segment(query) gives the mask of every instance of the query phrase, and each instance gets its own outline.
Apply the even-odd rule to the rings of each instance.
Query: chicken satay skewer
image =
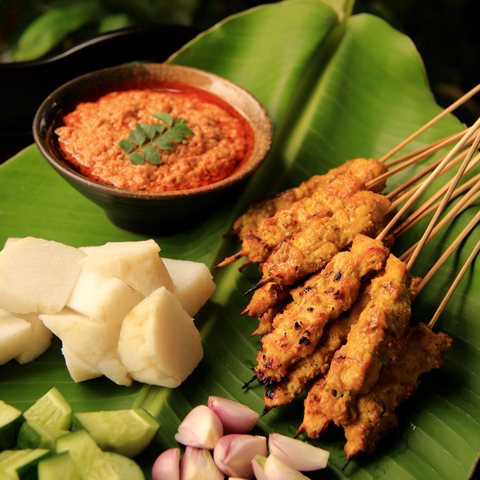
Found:
[[[323,271],[307,280],[303,286],[291,291],[294,301],[276,322],[276,328],[262,338],[262,347],[257,357],[257,365],[254,370],[260,383],[269,386],[281,380],[286,374],[288,367],[300,359],[312,353],[321,337],[325,325],[328,321],[336,318],[344,311],[348,310],[357,297],[362,277],[382,267],[387,253],[385,248],[381,243],[362,235],[356,235],[351,252],[339,252]]]
[[[287,208],[280,210],[274,215],[262,221],[255,231],[247,231],[243,237],[242,248],[239,252],[219,263],[215,268],[224,266],[246,256],[253,262],[258,263],[264,262],[270,253],[280,242],[301,230],[313,216],[319,217],[331,216],[335,210],[342,208],[346,200],[356,192],[365,189],[364,185],[369,179],[374,178],[387,169],[375,160],[357,159],[347,162],[348,166],[339,175],[327,174],[331,177],[329,181],[323,184],[310,196],[299,200]]]
[[[332,324],[327,324],[326,330],[318,346],[311,355],[302,359],[290,368],[285,378],[279,383],[266,389],[264,400],[265,407],[264,414],[279,405],[290,403],[303,389],[308,381],[319,375],[323,375],[328,371],[329,363],[335,352],[346,340],[350,329],[356,322],[366,304],[365,300],[370,294],[364,294],[362,300],[364,305],[360,305],[360,301],[349,311]],[[480,211],[452,244],[425,277],[416,289],[416,295],[420,291],[429,279],[441,265],[446,258],[468,234],[480,219]],[[455,211],[446,221],[450,221],[454,216],[458,215],[459,211]],[[446,222],[441,225],[431,235],[435,235]],[[476,189],[480,189],[480,183]],[[399,259],[404,260],[402,255]]]
[[[393,355],[390,364],[382,369],[378,381],[369,393],[361,395],[357,398],[356,406],[358,413],[356,421],[344,427],[347,442],[344,448],[347,456],[343,469],[345,469],[349,462],[361,452],[371,453],[375,452],[375,443],[379,440],[391,429],[398,426],[398,418],[395,413],[396,408],[415,393],[419,384],[419,377],[435,368],[441,368],[452,341],[449,337],[441,332],[435,334],[425,323],[420,323],[411,329],[408,335],[398,343]]]
[[[321,379],[305,402],[306,412],[305,428],[310,428],[309,434],[318,437],[332,420],[338,425],[347,425],[355,421],[357,412],[355,407],[357,395],[367,394],[377,381],[382,367],[389,364],[393,346],[407,333],[410,314],[410,304],[416,294],[415,289],[408,285],[408,273],[418,257],[419,249],[423,247],[425,242],[419,242],[407,265],[391,255],[387,263],[385,277],[373,280],[372,293],[372,302],[367,306],[348,336],[347,343],[337,351],[333,357],[327,376]],[[447,192],[427,230],[430,234],[443,207],[444,208],[456,184],[452,182],[452,187]],[[465,161],[463,171],[460,169],[455,179],[458,181],[477,146],[474,144]]]
[[[398,420],[395,414],[395,410],[402,402],[411,397],[418,387],[418,379],[420,375],[429,371],[434,368],[440,368],[451,344],[451,339],[443,333],[434,334],[432,330],[441,313],[470,265],[480,250],[480,241],[478,241],[428,325],[421,323],[413,327],[406,339],[402,341],[393,356],[393,361],[382,370],[377,383],[368,394],[361,396],[357,399],[357,410],[359,414],[357,420],[352,424],[345,426],[345,433],[347,441],[344,449],[347,455],[345,466],[362,451],[369,453],[373,453],[375,449],[375,443],[388,431],[392,428],[398,426]],[[437,264],[442,263],[454,249],[453,244],[445,253],[420,284],[419,289],[432,277],[432,271],[438,268]],[[477,223],[472,221],[459,236],[463,238]],[[456,239],[455,246],[462,240]]]
[[[339,358],[342,366],[348,366],[344,359],[352,360],[354,351],[346,353],[342,356],[339,351],[335,355],[328,374],[317,381],[311,388],[305,402],[305,418],[297,434],[307,431],[308,435],[314,438],[318,438],[328,425],[330,420],[334,420],[337,425],[341,424],[345,426],[356,422],[357,412],[345,418],[345,411],[341,411],[337,404],[338,391],[345,393],[344,386],[349,384],[352,377],[356,380],[354,371],[349,370],[347,377],[341,377],[341,371],[333,372],[335,357]],[[480,218],[480,212],[465,228],[441,258],[432,268],[423,280],[413,292],[412,299],[416,296],[421,289],[459,244],[472,230]],[[356,390],[354,401],[357,405],[357,395],[368,394],[373,385],[364,387],[361,380]],[[368,305],[365,310],[366,314],[362,313],[359,323],[364,315],[367,320],[369,309]],[[338,382],[338,378],[343,378],[346,385],[341,386]],[[351,340],[350,336],[357,332],[351,331],[345,349]],[[381,367],[385,368],[388,364],[388,360]],[[352,328],[357,329],[359,322]],[[370,326],[368,320],[364,325]],[[364,362],[366,357],[361,356]],[[362,378],[368,378],[364,374]],[[374,331],[369,333],[374,335]],[[332,388],[335,394],[332,394]],[[378,373],[380,376],[381,369]]]
[[[221,267],[236,261],[245,256],[249,257],[247,264],[252,262],[259,263],[265,261],[272,249],[285,239],[290,237],[302,229],[313,216],[319,217],[319,215],[328,216],[331,212],[340,207],[335,205],[333,201],[336,195],[334,183],[336,178],[319,186],[318,190],[313,193],[311,197],[305,197],[295,202],[288,208],[279,210],[273,216],[263,220],[255,231],[246,231],[243,236],[243,247],[240,251],[221,262],[215,268]],[[413,164],[419,162],[460,137],[461,132],[436,143],[433,147],[423,148],[421,154],[413,157],[409,161],[390,172],[382,173],[385,169],[380,167],[380,163],[372,159],[368,160],[362,159],[352,160],[346,164],[352,164],[351,173],[365,184],[366,189],[380,191],[384,189],[384,180]],[[356,169],[354,164],[360,161],[371,163]],[[432,169],[431,165],[419,175],[424,176]],[[329,191],[333,186],[334,192]]]
[[[311,221],[306,229],[278,246],[263,265],[263,277],[261,281],[252,287],[249,291],[253,291],[270,281],[274,281],[282,285],[292,285],[306,275],[322,268],[322,248],[323,244],[322,239],[331,234],[328,226],[334,221],[335,215],[330,219]],[[417,199],[441,172],[450,161],[464,146],[475,133],[480,126],[480,118],[473,127],[469,130],[423,183],[420,187],[379,235],[378,239],[382,241],[404,213]]]
[[[289,287],[283,286],[274,282],[269,278],[265,278],[251,288],[257,290],[248,307],[241,313],[247,313],[251,316],[260,317],[266,313],[269,309],[274,308],[276,303],[289,295]],[[454,198],[470,187],[473,179],[454,191],[451,198]],[[268,332],[268,321],[257,333],[262,334]],[[401,226],[390,235],[392,239],[399,237]],[[414,223],[412,220],[410,226],[424,218],[418,215]],[[448,186],[452,184],[452,180],[446,186],[441,189],[440,193],[444,193]],[[475,191],[474,189],[465,200],[467,200]],[[471,162],[466,170],[468,170],[473,166]],[[455,205],[455,212],[458,212],[458,207]],[[448,219],[452,218],[453,210]],[[422,207],[417,211],[422,211]],[[446,223],[442,221],[442,226]],[[475,161],[479,160],[476,156]],[[416,216],[415,212],[412,216]],[[400,258],[404,259],[404,255]],[[256,289],[260,285],[260,289]],[[428,210],[425,215],[429,212]]]
[[[321,220],[317,222],[310,222],[308,227],[288,241],[284,242],[277,248],[263,265],[263,277],[261,281],[252,287],[249,291],[255,290],[270,281],[274,281],[282,285],[292,285],[298,281],[304,276],[319,270],[324,264],[322,259],[324,240],[333,233],[329,225],[334,223],[335,215],[331,219]],[[407,210],[439,174],[448,163],[468,141],[480,125],[480,118],[474,128],[464,135],[460,141],[422,184],[417,191],[377,237],[382,242],[390,230]],[[339,244],[339,250],[347,245],[342,247]],[[354,194],[351,200],[355,198]]]

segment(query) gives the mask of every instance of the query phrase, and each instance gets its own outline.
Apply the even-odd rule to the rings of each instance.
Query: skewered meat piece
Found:
[[[335,211],[345,206],[345,201],[355,193],[364,189],[364,185],[387,170],[385,165],[373,159],[357,159],[348,163],[348,172],[337,176],[332,180],[319,186],[317,190],[309,197],[303,198],[293,203],[290,207],[279,210],[273,216],[263,220],[255,231],[250,230],[244,233],[242,250],[236,254],[227,258],[217,266],[220,267],[237,260],[246,255],[250,262],[263,263],[278,244],[284,240],[293,236],[304,228],[312,217],[320,218],[333,215]],[[383,189],[385,184],[380,184],[378,188]]]
[[[283,242],[276,248],[262,267],[264,278],[271,278],[277,283],[284,285],[292,285],[309,274],[320,271],[331,258],[338,252],[346,248],[352,241],[354,236],[359,233],[369,236],[376,235],[383,223],[384,218],[390,206],[390,201],[384,196],[368,191],[361,191],[349,198],[345,208],[338,211],[330,218],[312,219],[303,230],[290,239]]]
[[[332,216],[334,212],[345,207],[346,200],[354,194],[364,189],[364,184],[356,176],[345,174],[337,177],[330,182],[320,186],[318,190],[310,197],[299,200],[286,209],[279,210],[273,217],[263,220],[256,231],[250,231],[245,234],[241,251],[243,255],[247,255],[249,260],[256,263],[264,263],[275,247],[284,240],[293,236],[304,228],[312,217],[320,218]]]
[[[247,312],[250,317],[260,317],[273,308],[280,302],[290,295],[291,287],[279,285],[273,282],[270,282],[256,290],[247,308],[242,313],[242,315]]]
[[[387,257],[387,251],[381,242],[362,235],[357,235],[354,239],[351,251],[338,253],[324,270],[309,278],[304,285],[290,291],[294,301],[286,308],[284,313],[275,318],[276,328],[262,338],[262,347],[257,357],[257,366],[253,369],[260,383],[269,386],[280,381],[287,374],[287,368],[301,358],[311,354],[322,336],[323,329],[327,322],[337,318],[344,311],[349,309],[358,296],[362,277],[381,269]]]
[[[401,403],[411,397],[418,388],[420,375],[433,369],[441,367],[452,341],[446,334],[440,332],[436,334],[423,322],[413,327],[407,336],[399,342],[388,366],[383,367],[377,383],[368,394],[361,395],[357,398],[356,407],[358,414],[355,422],[345,427],[347,442],[344,448],[348,461],[360,452],[373,453],[375,449],[375,443],[387,432],[392,428],[398,425],[398,421],[395,410]]]
[[[334,354],[345,342],[351,328],[357,321],[362,311],[370,300],[370,282],[362,288],[358,299],[350,309],[339,317],[336,321],[329,322],[325,328],[322,336],[316,348],[312,354],[299,360],[288,369],[287,376],[282,379],[279,383],[265,389],[264,404],[264,414],[276,407],[290,403],[303,391],[308,381],[320,375],[325,375],[329,368],[331,360]]]
[[[310,224],[316,222],[314,218],[305,229],[293,238],[284,242],[277,247],[265,264],[272,264],[272,258],[280,251],[284,257],[292,251],[292,259],[287,258],[283,265],[278,266],[286,271],[290,265],[291,269],[285,285],[275,278],[280,283],[268,282],[256,289],[248,306],[243,312],[251,316],[260,317],[290,293],[289,282],[297,277],[302,278],[302,274],[296,274],[297,268],[296,263],[302,263],[308,265],[316,264],[319,272],[334,256],[338,251],[346,248],[356,232],[370,234],[374,230],[376,234],[382,223],[384,213],[388,210],[390,203],[385,197],[369,192],[360,192],[349,199],[347,208],[336,213],[330,218],[325,220],[320,227],[323,231],[323,238],[321,231],[316,235],[311,232]],[[315,249],[305,248],[305,256],[294,244],[306,244],[316,242]],[[263,267],[265,272],[268,267]],[[310,261],[311,256],[314,260]]]
[[[314,416],[319,417],[314,423],[319,430],[307,433],[317,438],[332,420],[337,425],[346,425],[356,420],[355,400],[357,395],[368,393],[377,381],[382,366],[388,364],[397,341],[406,335],[411,312],[411,305],[418,279],[411,280],[404,263],[391,254],[387,261],[384,274],[372,280],[371,293],[371,300],[362,313],[358,321],[349,333],[347,341],[334,355],[328,373],[323,381],[311,389],[305,401],[305,417],[304,424],[312,423],[310,418]],[[312,401],[317,405],[310,408]]]
[[[252,336],[257,335],[264,335],[270,332],[274,327],[274,320],[279,314],[284,312],[285,308],[291,303],[292,299],[288,291],[288,296],[279,301],[274,307],[270,308],[267,312],[258,317],[259,323],[259,327],[252,334]]]
[[[315,175],[298,186],[280,193],[274,196],[261,199],[251,204],[246,213],[239,217],[235,222],[233,226],[233,231],[242,241],[247,231],[255,231],[263,220],[272,216],[278,211],[289,207],[295,202],[305,197],[309,197],[322,185],[334,179],[339,175],[349,173],[355,161],[364,159],[354,159],[344,163],[340,166],[330,170],[324,175]]]

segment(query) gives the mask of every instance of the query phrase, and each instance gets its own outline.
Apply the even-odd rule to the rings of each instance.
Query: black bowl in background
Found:
[[[70,81],[56,90],[44,100],[35,117],[33,127],[34,139],[42,154],[55,170],[71,185],[86,197],[104,209],[108,217],[115,225],[130,231],[147,234],[170,231],[186,224],[186,219],[205,218],[218,201],[236,191],[262,163],[269,151],[272,139],[272,124],[266,110],[249,92],[229,81],[211,73],[193,68],[175,65],[137,63],[108,68],[87,74]],[[58,119],[73,109],[78,102],[87,98],[94,99],[111,91],[132,88],[150,87],[161,80],[170,80],[191,85],[214,94],[231,105],[249,121],[254,135],[254,148],[248,160],[230,176],[218,182],[206,186],[185,190],[166,192],[151,192],[128,190],[106,185],[89,179],[76,171],[65,159],[58,145],[54,131],[58,124]]]

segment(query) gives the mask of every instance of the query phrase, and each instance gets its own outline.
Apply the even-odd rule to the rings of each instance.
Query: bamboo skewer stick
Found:
[[[450,182],[445,185],[427,201],[418,209],[414,212],[400,225],[395,229],[393,231],[390,236],[395,238],[405,232],[418,222],[422,220],[435,210],[439,203],[438,201],[448,188]],[[455,190],[450,198],[451,200],[457,197],[472,187],[476,182],[480,180],[480,174],[477,175]],[[468,171],[474,161],[476,166],[480,161],[480,155],[478,155],[471,161]]]
[[[480,220],[480,211],[479,211],[452,243],[435,264],[423,278],[419,284],[417,288],[417,294],[421,291],[430,279],[438,270],[445,261],[477,224]]]
[[[444,138],[423,147],[419,149],[392,160],[384,162],[389,168],[413,157],[419,155],[435,146],[442,145],[438,150],[460,139],[464,134],[465,130],[456,133],[448,136]]]
[[[412,196],[419,187],[420,189],[420,184],[412,188],[406,193],[394,200],[399,194],[408,189],[433,170],[445,159],[446,155],[445,155],[424,169],[424,170],[405,182],[394,190],[386,195],[387,199],[394,201],[395,205],[392,210]],[[467,150],[458,155],[442,170],[441,175],[445,173],[462,161],[467,154]],[[470,141],[466,143],[470,143]]]
[[[449,153],[445,158],[422,184],[420,188],[415,193],[406,203],[387,225],[381,233],[376,238],[382,242],[392,228],[408,209],[428,187],[448,163],[463,147],[480,126],[480,117],[472,127]]]
[[[467,208],[468,206],[479,198],[480,198],[480,182],[478,182],[461,201],[458,202],[450,211],[438,224],[433,230],[427,240],[425,244],[426,244],[449,222],[456,216]],[[408,261],[411,255],[416,247],[418,243],[418,241],[399,258],[403,261]]]
[[[428,226],[421,238],[419,242],[407,264],[407,271],[410,271],[415,261],[426,242],[429,236],[439,219],[445,209],[456,186],[465,172],[465,171],[473,156],[480,142],[480,136],[477,136],[474,142],[470,148],[466,157],[454,178],[445,195]]]
[[[435,324],[443,310],[453,294],[453,293],[456,288],[472,262],[478,253],[480,249],[480,239],[471,253],[455,280],[442,301],[436,312],[429,323],[428,325],[431,329]]]
[[[446,145],[441,145],[439,148],[438,144],[436,147],[432,147],[426,150],[420,154],[410,159],[401,165],[386,172],[370,181],[365,184],[366,189],[370,189],[375,186],[384,182],[388,178],[405,169],[432,155],[445,146]],[[425,176],[428,171],[433,170],[432,165],[431,165],[421,172]],[[469,129],[460,132],[463,136]],[[441,159],[436,161],[433,165],[440,163]]]
[[[424,132],[431,126],[450,113],[469,99],[478,92],[480,91],[480,84],[479,84],[468,92],[455,102],[415,132],[389,152],[380,159],[379,161],[383,163],[391,157],[414,139]]]
[[[429,172],[433,170],[444,160],[446,156],[444,156],[432,164],[423,171],[416,175],[393,191],[387,194],[386,197],[393,202],[389,210],[389,213],[393,211],[415,193],[422,185],[422,183],[417,185],[401,196],[394,200],[393,199],[401,192],[405,190],[415,183]],[[441,171],[440,176],[447,172],[463,160],[469,152],[465,150],[447,164]],[[470,138],[466,143],[467,145],[471,145],[475,139]]]

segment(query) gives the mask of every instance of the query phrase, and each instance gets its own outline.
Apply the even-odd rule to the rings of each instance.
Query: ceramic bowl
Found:
[[[256,170],[267,156],[272,140],[272,125],[266,110],[249,92],[225,79],[205,71],[177,65],[136,63],[99,70],[79,77],[61,86],[45,99],[36,113],[33,125],[33,133],[35,141],[42,154],[54,169],[72,186],[89,199],[104,209],[107,216],[118,227],[138,233],[162,233],[186,224],[189,219],[206,218],[221,198],[233,195]],[[222,180],[209,185],[191,189],[168,192],[151,192],[127,190],[93,181],[76,171],[65,159],[60,149],[54,132],[63,116],[73,110],[78,103],[86,99],[95,99],[111,91],[146,87],[150,88],[165,80],[184,83],[214,94],[234,107],[250,124],[254,133],[254,146],[251,155],[233,174]]]

